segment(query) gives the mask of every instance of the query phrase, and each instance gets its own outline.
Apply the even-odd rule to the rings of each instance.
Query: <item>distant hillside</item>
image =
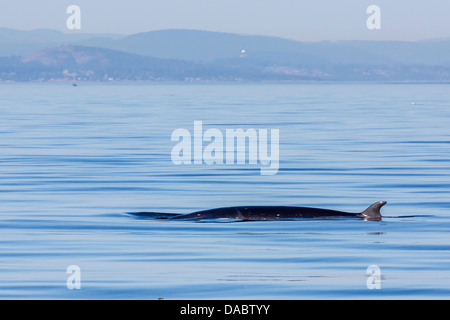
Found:
[[[152,80],[156,81],[173,80],[185,80],[185,74],[192,72],[193,64],[180,61],[160,59],[136,55],[100,48],[77,46],[59,46],[42,50],[22,58],[17,57],[5,58],[0,58],[0,80],[7,81],[23,81],[74,80],[95,81],[128,80]]]
[[[98,39],[100,41],[105,41],[119,39],[124,36],[113,34],[94,34],[72,33],[64,33],[60,31],[48,29],[24,30],[16,30],[8,28],[0,28],[0,57],[11,56],[25,56],[35,51],[54,46],[63,45],[76,44],[88,40]]]
[[[305,56],[298,61],[295,55],[286,54],[281,60],[280,56],[271,60],[265,56],[249,55],[243,55],[237,58],[225,59],[219,59],[211,61],[191,61],[176,59],[163,59],[128,53],[120,51],[95,47],[63,45],[37,51],[24,57],[6,57],[0,58],[0,81],[183,81],[341,81],[450,81],[450,67],[419,65],[344,63],[317,60],[313,57]]]

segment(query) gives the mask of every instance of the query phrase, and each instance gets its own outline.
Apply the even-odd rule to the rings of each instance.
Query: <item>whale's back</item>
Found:
[[[355,214],[333,210],[303,207],[275,206],[240,206],[238,207],[228,207],[195,212],[190,214],[174,217],[171,219],[217,219],[222,218],[244,220],[261,220],[284,219],[314,218],[329,217],[351,217],[358,216]]]

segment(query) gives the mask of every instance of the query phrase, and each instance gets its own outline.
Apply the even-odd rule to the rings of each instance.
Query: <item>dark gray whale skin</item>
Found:
[[[206,210],[182,215],[176,215],[168,219],[172,220],[212,219],[225,218],[243,220],[267,220],[288,219],[311,218],[358,218],[370,221],[381,221],[382,216],[380,210],[387,202],[385,201],[380,201],[373,204],[361,213],[351,213],[326,209],[303,207],[277,206],[249,206],[229,207]]]

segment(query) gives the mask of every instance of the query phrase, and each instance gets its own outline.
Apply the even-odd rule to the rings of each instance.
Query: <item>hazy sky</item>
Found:
[[[81,8],[81,33],[115,33],[128,34],[155,30],[176,28],[195,29],[236,33],[279,36],[304,41],[360,39],[375,40],[419,40],[429,38],[450,37],[450,0],[286,0],[101,0],[0,0],[0,27],[6,27],[25,30],[47,28],[70,32],[66,28],[66,9],[69,5],[76,4]],[[369,16],[366,12],[367,7],[373,4],[381,7],[381,30],[367,30],[366,21]]]

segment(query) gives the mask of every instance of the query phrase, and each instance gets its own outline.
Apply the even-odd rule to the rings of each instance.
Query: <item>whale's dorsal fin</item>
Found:
[[[361,214],[361,216],[365,219],[369,220],[380,221],[382,217],[380,210],[387,202],[385,201],[378,201],[370,206],[364,211]]]

